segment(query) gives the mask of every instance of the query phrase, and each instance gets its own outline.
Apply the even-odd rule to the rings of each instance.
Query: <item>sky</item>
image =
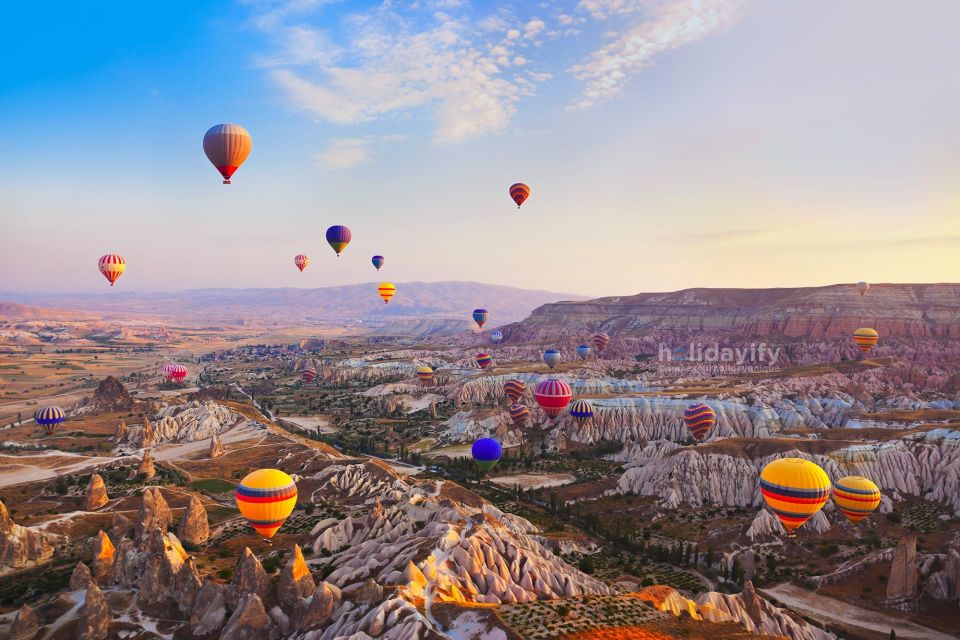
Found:
[[[956,79],[960,1],[585,0],[525,1],[170,0],[154,3],[57,1],[2,3],[0,17],[0,293],[104,292],[108,287],[95,264],[102,253],[119,253],[129,265],[114,290],[165,291],[206,287],[313,287],[385,280],[470,280],[584,295],[620,295],[694,287],[773,287],[855,282],[957,282],[960,278],[960,87]],[[201,151],[206,128],[221,122],[241,123],[253,136],[253,152],[227,187]],[[325,243],[324,230],[335,223],[350,226],[354,240],[339,259]],[[532,195],[518,212],[507,189],[518,180],[531,185]],[[302,275],[292,264],[297,252],[312,258]],[[387,257],[380,275],[369,264],[373,253]]]

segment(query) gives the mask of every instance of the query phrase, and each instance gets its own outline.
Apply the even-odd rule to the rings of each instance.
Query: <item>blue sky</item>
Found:
[[[747,0],[578,0],[542,2],[250,0],[147,3],[7,3],[0,11],[0,102],[0,291],[96,291],[107,285],[95,268],[99,254],[119,252],[130,266],[116,286],[132,290],[169,290],[207,286],[317,286],[377,280],[368,258],[376,252],[388,257],[383,277],[396,281],[466,279],[585,294],[627,294],[694,286],[781,286],[857,281],[956,281],[960,255],[960,86],[954,79],[960,46],[953,29],[960,21],[960,2],[751,2]],[[219,122],[239,122],[252,133],[254,150],[229,187],[222,185],[200,149],[203,131]],[[355,240],[338,261],[322,239],[330,224],[347,224]],[[506,187],[522,179],[534,192],[519,213],[509,200]],[[313,259],[304,275],[291,262],[301,251]]]

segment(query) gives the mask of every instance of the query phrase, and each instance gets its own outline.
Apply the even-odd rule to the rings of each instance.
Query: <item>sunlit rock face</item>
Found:
[[[62,541],[62,537],[33,527],[26,527],[16,524],[13,520],[4,504],[0,501],[0,574],[49,562],[53,556],[55,546]]]
[[[741,624],[750,632],[756,634],[790,638],[794,640],[836,640],[836,636],[811,625],[802,620],[795,619],[757,594],[752,584],[749,580],[740,594],[724,594],[710,591],[696,599],[702,609],[708,606]]]
[[[119,445],[135,448],[145,448],[167,443],[189,442],[207,439],[218,436],[235,425],[246,420],[242,415],[213,401],[192,401],[188,403],[170,406],[161,409],[152,422],[148,421],[143,425],[135,425],[126,428],[125,432],[118,431],[115,436]]]

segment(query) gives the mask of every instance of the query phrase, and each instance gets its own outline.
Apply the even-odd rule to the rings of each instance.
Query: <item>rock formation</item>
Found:
[[[915,534],[907,534],[901,537],[891,564],[887,585],[886,593],[889,606],[910,608],[912,601],[917,597],[918,573],[916,547],[917,538]]]
[[[92,579],[91,573],[88,567],[82,562],[77,562],[69,580],[69,588],[72,590],[81,590],[86,589],[89,583]]]
[[[11,517],[5,505],[0,500],[0,574],[10,570],[20,569],[48,562],[52,558],[54,551],[54,544],[59,541],[60,537],[35,528],[22,526],[15,523]]]
[[[145,417],[143,426],[139,430],[133,429],[128,430],[128,438],[137,438],[137,447],[141,449],[149,449],[156,445],[157,443],[153,428],[149,419]]]
[[[796,620],[757,594],[751,581],[747,581],[742,593],[734,595],[709,592],[700,596],[696,601],[701,605],[701,609],[709,606],[743,625],[752,634],[789,638],[793,640],[836,640],[836,636],[811,625],[802,620]]]
[[[9,636],[10,640],[32,640],[39,632],[39,621],[33,609],[28,604],[23,604],[18,610],[9,631]]]
[[[200,636],[212,634],[223,626],[226,619],[227,611],[223,591],[220,585],[209,580],[205,580],[197,595],[189,617],[189,622],[193,635]]]
[[[111,532],[114,539],[118,540],[131,532],[133,528],[133,524],[129,518],[118,512],[114,512],[112,519]]]
[[[214,401],[208,400],[196,400],[184,404],[174,405],[162,408],[156,416],[152,425],[148,419],[143,426],[134,426],[129,428],[123,441],[117,443],[127,448],[147,448],[167,443],[186,442],[209,439],[225,432],[234,426],[246,420],[244,416]]]
[[[251,593],[241,599],[220,635],[220,640],[260,640],[270,637],[274,627],[273,623],[264,608],[262,600],[258,595]]]
[[[269,594],[271,586],[270,581],[261,563],[248,547],[246,547],[239,560],[230,586],[227,591],[227,602],[234,606],[246,596],[253,593],[263,599]]]
[[[116,428],[113,439],[114,443],[118,444],[125,441],[127,439],[128,431],[125,421],[121,421]]]
[[[86,492],[85,503],[85,510],[90,511],[98,509],[108,503],[109,499],[106,490],[105,484],[102,477],[94,472],[91,476]]]
[[[295,604],[292,619],[292,630],[306,630],[321,626],[329,620],[340,603],[342,595],[339,588],[326,582],[321,582],[316,588],[310,600],[301,599]]]
[[[107,602],[102,592],[94,582],[90,582],[86,591],[84,604],[79,608],[78,617],[75,633],[76,640],[106,640],[112,616]]]
[[[210,534],[208,517],[206,511],[198,497],[191,496],[188,506],[178,526],[177,533],[178,538],[182,541],[197,545],[204,543],[209,539]]]
[[[112,573],[115,560],[116,549],[110,539],[103,530],[100,530],[94,540],[91,573],[94,580],[101,585],[106,585]]]
[[[137,476],[146,479],[150,479],[155,477],[156,473],[150,448],[149,449],[145,449],[137,470]]]
[[[133,400],[122,383],[112,376],[108,376],[100,382],[91,399],[90,405],[99,411],[113,411],[128,410],[133,407]]]
[[[209,451],[209,457],[212,459],[222,457],[225,453],[224,447],[220,438],[217,434],[211,437]]]
[[[142,496],[142,502],[138,514],[136,526],[136,535],[139,539],[152,528],[156,528],[165,533],[173,521],[173,515],[159,488],[153,487],[144,488]]]
[[[277,587],[277,599],[283,605],[292,609],[301,598],[308,598],[316,591],[316,586],[312,578],[299,545],[295,544],[288,562],[281,572]]]

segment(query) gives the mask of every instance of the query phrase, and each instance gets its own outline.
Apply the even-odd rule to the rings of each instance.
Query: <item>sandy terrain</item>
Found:
[[[322,433],[332,434],[336,433],[337,429],[329,424],[328,417],[316,415],[314,416],[284,417],[278,421],[291,424],[303,430],[313,432],[319,427]]]
[[[565,473],[556,473],[552,474],[524,474],[501,476],[490,479],[490,482],[508,488],[512,488],[518,485],[525,489],[536,489],[550,487],[562,486],[573,482],[577,479],[573,474]]]
[[[956,637],[935,630],[897,617],[878,612],[855,608],[843,601],[819,594],[810,592],[789,583],[761,590],[782,603],[809,617],[823,622],[843,625],[850,628],[879,633],[885,635],[889,633],[890,629],[894,629],[898,639],[934,640],[955,640]]]

